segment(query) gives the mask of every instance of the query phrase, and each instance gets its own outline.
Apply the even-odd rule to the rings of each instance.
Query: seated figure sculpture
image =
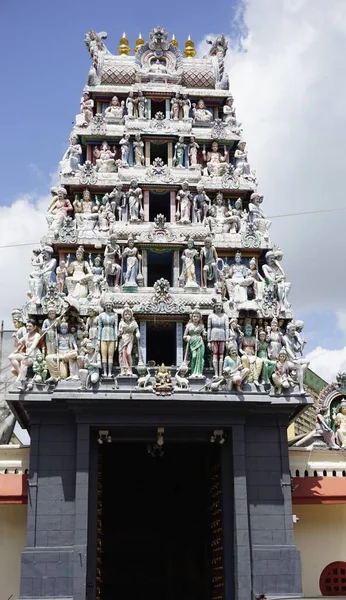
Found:
[[[61,379],[66,379],[70,377],[73,379],[79,379],[77,361],[78,349],[76,341],[73,335],[68,330],[68,325],[67,321],[63,320],[60,323],[59,332],[57,342],[57,352],[53,354],[48,354],[46,358],[47,365],[50,376],[46,383],[55,383]]]
[[[204,160],[206,164],[206,168],[204,170],[204,175],[212,177],[221,177],[226,171],[228,155],[226,146],[224,146],[224,150],[223,155],[219,150],[218,144],[215,140],[212,144],[211,150],[207,152],[204,145],[202,152]]]
[[[87,298],[89,294],[89,290],[93,277],[89,263],[84,260],[84,249],[81,245],[76,252],[76,258],[70,265],[70,255],[67,256],[67,268],[69,275],[66,279],[68,294],[74,298],[81,300]]]
[[[239,349],[243,366],[249,369],[248,379],[249,383],[254,383],[257,388],[259,385],[259,379],[262,368],[262,359],[257,354],[257,338],[253,334],[253,329],[250,321],[246,321],[244,329],[244,336],[240,340],[239,345]]]
[[[80,157],[82,153],[82,148],[79,143],[78,136],[72,134],[70,137],[70,144],[68,148],[64,154],[62,159],[60,162],[60,174],[66,176],[70,175],[74,175],[78,172],[80,163]]]
[[[98,220],[98,216],[97,213],[98,209],[96,205],[92,200],[90,192],[87,188],[82,192],[82,197],[80,200],[79,195],[76,195],[73,205],[75,212],[75,217],[77,228],[81,230],[88,231],[92,231],[95,227]]]
[[[210,111],[206,109],[205,103],[203,99],[199,99],[197,103],[198,104],[194,103],[192,105],[192,111],[195,123],[198,124],[199,122],[202,123],[209,123],[212,119],[212,115]]]
[[[116,171],[115,158],[115,151],[112,152],[106,140],[102,143],[100,148],[96,147],[93,152],[93,155],[95,159],[96,170],[100,172],[107,173],[112,173]]]
[[[124,113],[124,101],[120,102],[117,96],[113,96],[111,100],[110,104],[105,111],[105,117],[108,121],[109,120],[121,121],[123,117]]]
[[[231,391],[234,385],[237,392],[241,392],[241,385],[246,378],[248,377],[249,373],[249,368],[244,366],[241,360],[236,351],[235,347],[230,346],[228,352],[224,360],[223,367],[223,376],[226,383],[226,387],[227,391]]]

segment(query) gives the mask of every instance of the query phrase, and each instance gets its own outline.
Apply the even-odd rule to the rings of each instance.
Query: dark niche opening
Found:
[[[148,273],[147,286],[152,287],[157,280],[161,278],[167,279],[171,287],[173,284],[173,251],[166,252],[156,251],[147,251],[147,269]]]
[[[150,191],[149,196],[149,221],[153,222],[155,218],[158,214],[163,214],[166,220],[166,222],[170,222],[170,192],[166,192],[162,193]]]
[[[163,161],[164,165],[168,165],[168,144],[165,140],[164,142],[150,142],[150,163],[152,164],[155,159],[159,158]]]

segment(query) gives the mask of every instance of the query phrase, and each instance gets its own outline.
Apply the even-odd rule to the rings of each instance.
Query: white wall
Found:
[[[27,506],[22,505],[0,504],[0,588],[1,590],[0,595],[1,599],[7,600],[13,594],[12,600],[16,600],[19,596],[20,580],[21,553],[24,549],[26,536],[26,528]]]
[[[293,513],[299,517],[299,522],[293,526],[296,546],[301,552],[303,584],[303,591],[306,597],[321,596],[319,586],[319,578],[324,568],[333,561],[346,561],[346,505],[338,505],[293,505]]]

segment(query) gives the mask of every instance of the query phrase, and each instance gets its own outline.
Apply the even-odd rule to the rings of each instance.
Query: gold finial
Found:
[[[175,37],[175,33],[174,35],[173,33],[172,38],[170,42],[173,46],[178,47],[178,43]]]
[[[194,57],[196,55],[196,51],[194,46],[194,42],[192,40],[190,35],[189,34],[187,41],[185,42],[184,55],[185,57],[190,58]]]
[[[140,32],[138,38],[136,41],[136,45],[134,51],[136,54],[138,50],[139,50],[140,46],[144,44],[145,42]]]
[[[124,32],[120,40],[118,50],[118,54],[123,55],[128,55],[130,52],[130,48],[128,38],[127,40],[125,32]]]

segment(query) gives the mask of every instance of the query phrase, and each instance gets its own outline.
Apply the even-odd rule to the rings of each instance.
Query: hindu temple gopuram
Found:
[[[47,209],[47,233],[32,253],[27,301],[12,312],[16,333],[10,361],[17,380],[6,398],[21,425],[29,429],[31,437],[27,539],[22,557],[21,600],[54,598],[68,600],[151,599],[159,595],[164,600],[249,600],[264,592],[268,598],[301,596],[300,556],[294,544],[286,426],[311,403],[302,385],[308,363],[303,356],[302,322],[294,319],[281,249],[271,242],[269,221],[262,209],[263,199],[248,155],[225,67],[227,41],[223,34],[210,41],[206,56],[198,57],[190,37],[182,47],[161,27],[155,27],[145,41],[140,34],[132,54],[125,33],[114,55],[105,44],[107,34],[90,31],[84,36],[91,63],[68,145],[60,163],[60,185],[51,189],[51,200]]]

